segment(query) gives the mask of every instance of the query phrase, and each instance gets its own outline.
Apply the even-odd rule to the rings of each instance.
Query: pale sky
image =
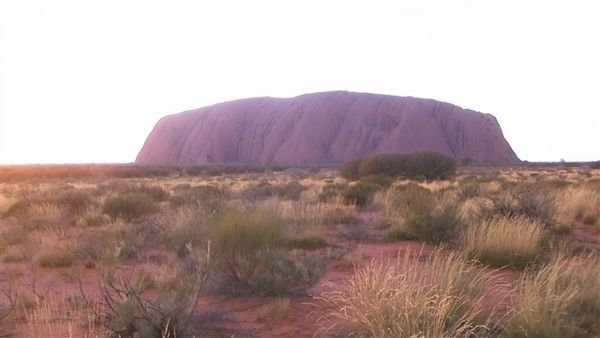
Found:
[[[311,92],[345,90],[437,99],[496,116],[509,143],[523,161],[567,161],[600,160],[600,5],[595,1],[487,1],[483,0],[341,1],[252,1],[0,0],[0,163],[92,163],[133,161],[155,123],[163,116],[224,101],[253,96],[289,97]]]

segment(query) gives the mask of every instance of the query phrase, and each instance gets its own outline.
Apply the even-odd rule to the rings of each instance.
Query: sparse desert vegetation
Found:
[[[309,168],[208,167],[202,168],[153,168],[129,166],[64,166],[2,167],[0,199],[0,336],[173,337],[233,336],[242,337],[296,336],[423,337],[596,337],[600,335],[600,270],[600,170],[592,166],[457,166],[426,152],[413,158],[373,157],[338,167]]]

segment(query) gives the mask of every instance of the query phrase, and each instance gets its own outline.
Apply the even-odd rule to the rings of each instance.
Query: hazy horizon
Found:
[[[188,1],[81,1],[5,0],[0,3],[0,164],[132,163],[150,131],[161,117],[226,101],[258,96],[291,97],[308,93],[338,90],[430,98],[496,116],[505,137],[521,160],[533,162],[592,161],[600,160],[598,129],[600,125],[600,46],[593,42],[600,27],[594,2],[532,1],[528,2],[434,1],[308,1],[298,2],[264,1],[247,2],[237,1],[204,2]]]

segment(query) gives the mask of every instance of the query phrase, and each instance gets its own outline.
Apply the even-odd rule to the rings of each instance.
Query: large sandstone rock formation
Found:
[[[494,116],[466,109],[450,104],[427,99],[337,91],[308,94],[292,98],[275,98],[265,97],[245,99],[221,103],[164,117],[155,126],[137,157],[136,163],[144,165],[197,165],[214,163],[285,164],[320,164],[332,162],[340,162],[375,153],[402,153],[420,150],[434,150],[451,156],[457,159],[470,158],[477,161],[513,163],[519,160],[503,136],[501,129]]]

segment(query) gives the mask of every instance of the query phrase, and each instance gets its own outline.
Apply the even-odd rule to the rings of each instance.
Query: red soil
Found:
[[[197,332],[204,332],[206,337],[311,337],[318,332],[317,320],[326,310],[314,299],[325,292],[343,287],[352,276],[355,268],[362,266],[373,260],[394,258],[407,252],[428,254],[433,250],[431,246],[414,241],[382,242],[361,242],[337,238],[331,239],[330,243],[349,250],[343,257],[331,263],[328,270],[319,283],[307,290],[305,294],[291,297],[289,308],[286,315],[279,315],[261,320],[257,317],[257,309],[273,299],[258,297],[205,296],[199,300],[197,308],[198,320],[191,325]],[[32,270],[27,263],[2,263],[0,267],[0,282],[4,290],[11,279],[14,286],[23,295],[32,295],[33,291],[40,295],[60,301],[65,299],[65,295],[79,294],[79,279],[82,288],[87,297],[94,298],[98,291],[98,277],[94,267],[86,268],[82,265],[61,269],[44,269],[36,267]],[[495,280],[487,289],[483,306],[495,308],[502,315],[510,306],[510,296],[514,289],[514,281],[521,275],[518,271],[503,269],[490,271]],[[578,225],[574,232],[575,239],[586,246],[600,247],[600,233],[589,226]],[[138,266],[129,264],[121,267],[126,275],[131,275]],[[25,337],[24,328],[17,324],[14,331],[15,337]]]

